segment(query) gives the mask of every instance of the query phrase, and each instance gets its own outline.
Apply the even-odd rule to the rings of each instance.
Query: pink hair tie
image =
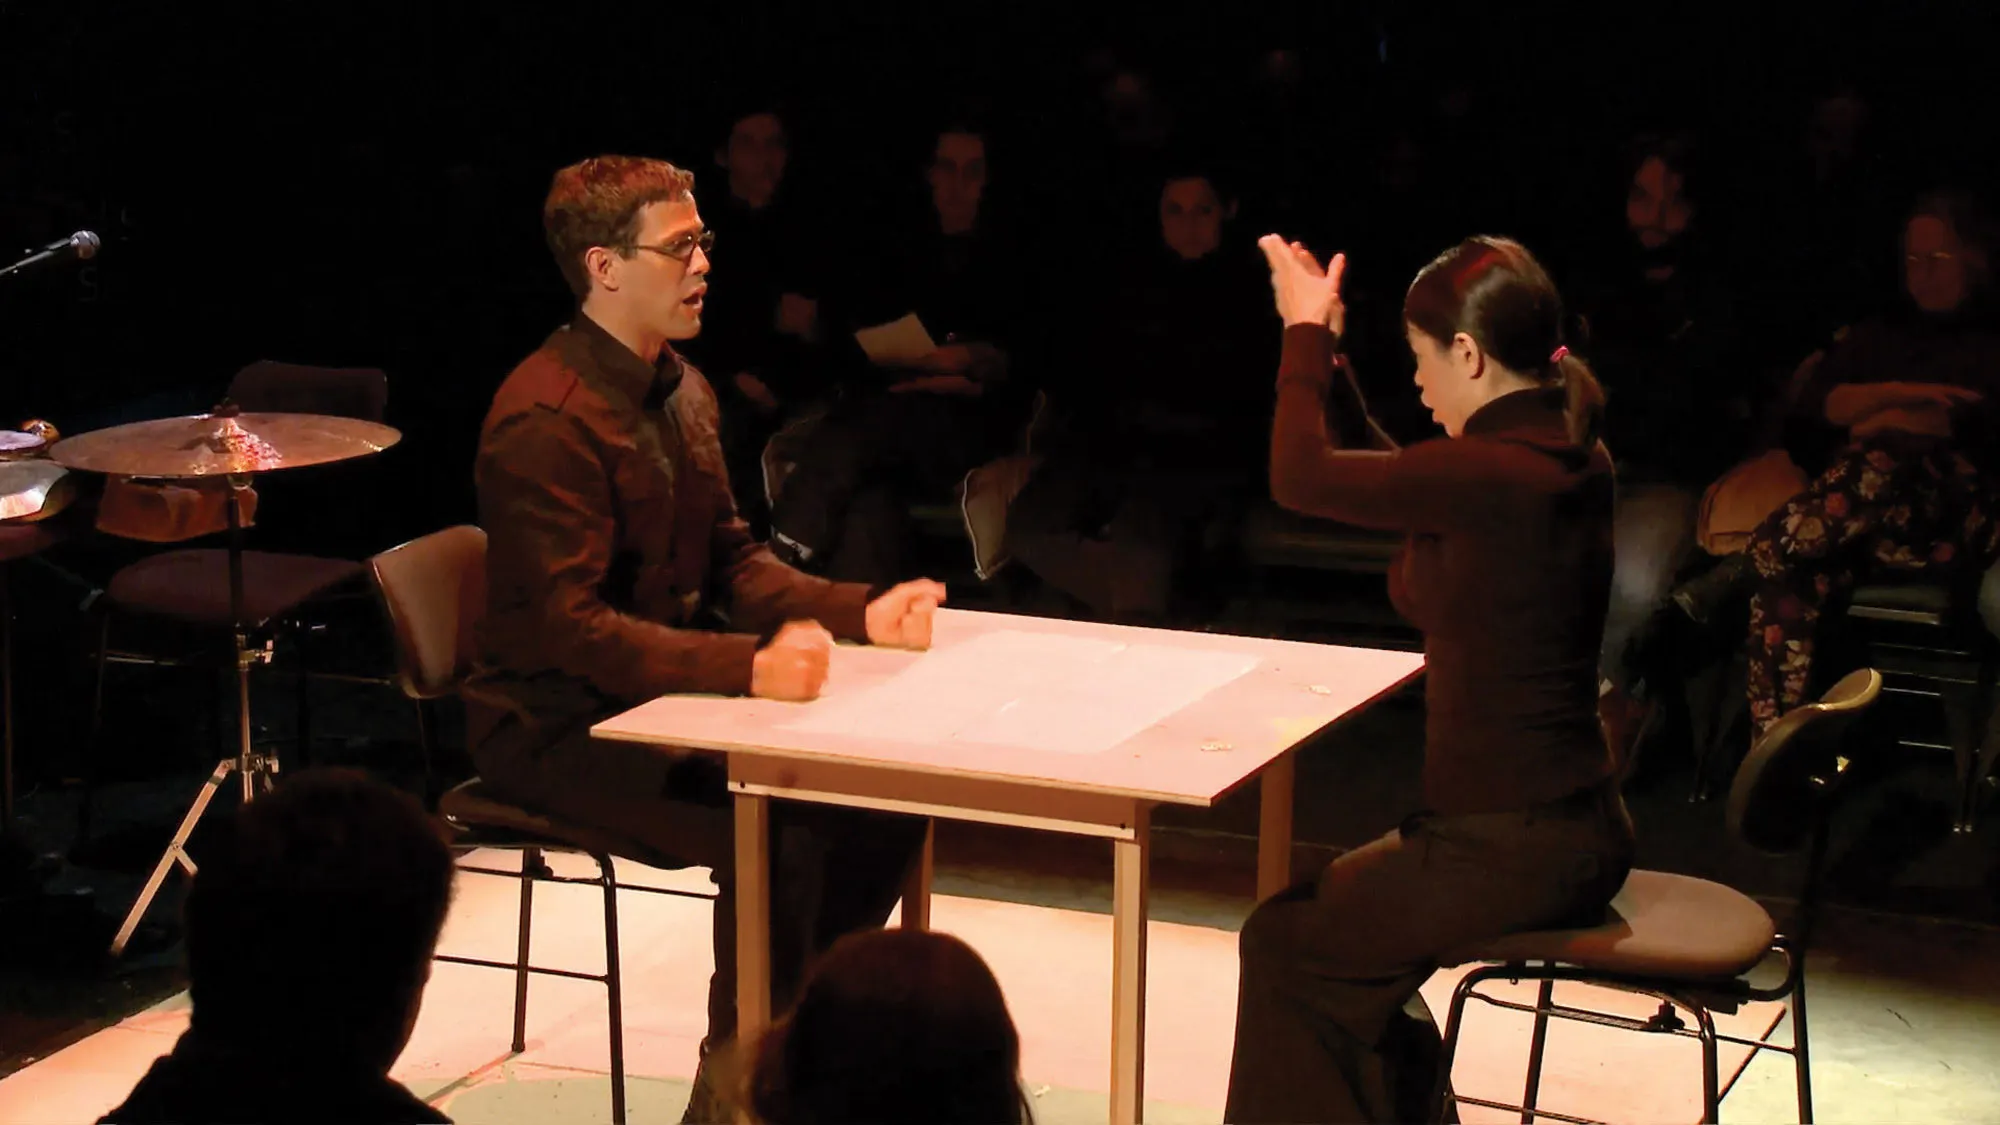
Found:
[[[1558,346],[1551,355],[1549,362],[1554,365],[1570,355],[1570,351],[1566,346]]]

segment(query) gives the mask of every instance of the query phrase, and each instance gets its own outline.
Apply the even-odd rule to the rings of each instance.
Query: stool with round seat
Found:
[[[443,793],[437,810],[454,831],[453,848],[463,851],[485,848],[521,851],[519,872],[461,864],[460,871],[518,879],[521,885],[517,955],[512,962],[438,954],[438,961],[514,971],[515,999],[511,1051],[524,1052],[528,980],[533,974],[594,981],[607,987],[612,1122],[625,1123],[622,997],[617,914],[619,890],[713,900],[712,894],[616,882],[614,855],[660,869],[681,869],[695,865],[617,834],[524,808],[493,792],[487,784],[475,777]],[[418,705],[420,738],[428,765],[432,758],[436,723],[429,709],[435,701],[455,694],[471,664],[474,631],[484,608],[486,535],[479,527],[464,525],[441,530],[376,555],[369,564],[395,642],[398,686]],[[600,886],[603,893],[606,970],[599,975],[531,964],[532,893],[536,881]],[[591,856],[599,871],[595,878],[557,875],[546,862],[544,853],[569,852]]]
[[[1728,821],[1733,834],[1753,848],[1774,855],[1809,847],[1806,881],[1790,933],[1784,935],[1762,905],[1733,888],[1689,876],[1634,870],[1599,924],[1582,928],[1516,933],[1451,952],[1439,960],[1446,966],[1479,963],[1457,986],[1448,1015],[1435,1107],[1462,1104],[1570,1121],[1582,1119],[1537,1108],[1548,1021],[1552,1018],[1696,1038],[1702,1046],[1703,1122],[1717,1122],[1722,1099],[1716,1045],[1724,1041],[1794,1056],[1800,1122],[1813,1121],[1804,968],[1827,843],[1827,817],[1850,762],[1844,747],[1853,723],[1880,697],[1881,673],[1865,668],[1842,679],[1820,700],[1785,715],[1752,749],[1735,775],[1729,797]],[[1523,1101],[1512,1105],[1453,1095],[1449,1077],[1468,999],[1534,1015]],[[1745,1002],[1786,1000],[1792,1025],[1790,1046],[1718,1034],[1711,1013],[1733,1010]],[[1646,1020],[1555,1004],[1552,992],[1557,981],[1580,982],[1656,998],[1662,1007]],[[1481,993],[1479,985],[1498,980],[1541,982],[1533,1006]],[[1773,985],[1755,985],[1749,975],[1775,953],[1784,965],[1783,977]],[[1697,1026],[1690,1031],[1677,1012],[1687,1011]]]

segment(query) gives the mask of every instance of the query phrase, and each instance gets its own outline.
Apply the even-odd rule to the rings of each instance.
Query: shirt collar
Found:
[[[670,344],[663,347],[657,364],[649,364],[580,310],[570,326],[581,338],[594,371],[614,387],[626,393],[633,402],[653,407],[661,404],[678,389],[683,377],[683,360]]]
[[[1567,433],[1566,394],[1562,387],[1533,387],[1503,395],[1484,404],[1468,418],[1462,431],[1466,436],[1496,434],[1510,431],[1552,429]]]

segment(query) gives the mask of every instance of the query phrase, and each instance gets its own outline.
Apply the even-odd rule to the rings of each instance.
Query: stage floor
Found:
[[[496,970],[439,963],[435,968],[417,1030],[394,1073],[415,1091],[462,1122],[596,1122],[610,1119],[603,991],[592,983],[539,977],[531,983],[527,1051],[508,1054],[512,979]],[[1110,996],[1109,917],[1099,912],[939,894],[934,904],[934,927],[963,936],[986,957],[1001,981],[1023,1040],[1024,1077],[1042,1125],[1103,1121],[1106,1114]],[[630,892],[620,897],[631,1121],[678,1121],[694,1070],[710,967],[708,902]],[[1217,1122],[1226,1090],[1236,987],[1236,934],[1228,928],[1155,920],[1150,933],[1146,1120],[1165,1123]],[[1616,1121],[1693,1122],[1699,1118],[1697,1061],[1693,1042],[1559,1023],[1552,1032],[1542,1105],[1549,1110]],[[182,993],[0,1081],[0,1124],[89,1121],[113,1107],[187,1024],[187,1001]],[[1462,1093],[1505,1099],[1518,1095],[1526,1061],[1527,1017],[1474,1007],[1455,1075]],[[537,962],[591,972],[603,965],[598,893],[594,888],[544,885],[535,892]],[[512,956],[518,898],[513,881],[469,874],[463,878],[441,947],[446,951],[499,958]],[[701,871],[667,873],[630,865],[621,870],[622,881],[706,889]],[[1558,998],[1644,1015],[1651,1005],[1607,993],[1559,990]],[[1725,1029],[1753,1036],[1778,1018],[1775,1004],[1723,1018]],[[1443,972],[1424,989],[1441,1020],[1456,974]],[[1751,1074],[1774,1068],[1769,1094],[1787,1091],[1784,1059],[1760,1060]],[[1504,1116],[1468,1107],[1465,1121],[1504,1120]],[[478,853],[482,865],[507,865],[510,854]],[[589,861],[564,856],[554,862],[583,874]],[[1778,1118],[1729,1113],[1729,1121],[1782,1119]]]

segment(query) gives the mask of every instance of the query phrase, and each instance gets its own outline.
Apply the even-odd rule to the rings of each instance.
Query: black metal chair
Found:
[[[1728,886],[1696,878],[1654,871],[1635,870],[1609,908],[1607,922],[1590,928],[1517,933],[1454,952],[1440,960],[1445,965],[1482,963],[1464,977],[1454,994],[1447,1020],[1436,1105],[1463,1104],[1570,1122],[1586,1120],[1537,1107],[1549,1019],[1563,1019],[1634,1031],[1693,1037],[1702,1044],[1703,1122],[1717,1122],[1722,1098],[1718,1058],[1719,1041],[1788,1054],[1794,1059],[1800,1122],[1813,1122],[1804,972],[1827,847],[1827,817],[1851,761],[1845,749],[1850,728],[1883,692],[1882,674],[1865,668],[1846,677],[1821,699],[1788,714],[1754,746],[1735,775],[1728,802],[1729,827],[1746,845],[1774,855],[1809,847],[1806,877],[1790,934],[1782,935],[1764,906]],[[1449,1077],[1467,1003],[1470,999],[1534,1016],[1523,1100],[1512,1105],[1452,1094]],[[1792,1025],[1790,1046],[1717,1033],[1711,1013],[1734,1011],[1746,1002],[1786,1000]],[[1552,992],[1557,981],[1580,982],[1658,999],[1658,1014],[1643,1019],[1556,1004]],[[1480,992],[1482,983],[1502,981],[1540,981],[1536,1003],[1524,1004]],[[1783,960],[1784,976],[1775,985],[1757,985],[1749,978],[1773,953]],[[1682,1010],[1695,1020],[1691,1031],[1678,1014]]]
[[[1980,621],[1974,607],[1974,579],[1949,585],[1915,576],[1902,582],[1891,574],[1859,586],[1852,592],[1843,626],[1865,660],[1885,673],[1887,692],[1900,696],[1935,699],[1943,718],[1944,745],[1904,734],[1898,744],[1924,750],[1947,750],[1952,756],[1956,786],[1953,804],[1955,832],[1968,833],[1974,829],[1983,785],[2000,753],[2000,708],[1995,705],[1996,672],[2000,672],[2000,645]]]
[[[1971,833],[2000,749],[2000,701],[1994,690],[2000,669],[2000,643],[1978,618],[1972,582],[1944,583],[1922,574],[1875,574],[1844,597],[1844,611],[1824,617],[1818,659],[1836,669],[1866,664],[1883,673],[1887,695],[1934,702],[1944,742],[1934,741],[1936,725],[1928,720],[1898,725],[1892,742],[1908,749],[1948,752],[1952,757],[1954,786],[1950,805],[1954,832]],[[1749,722],[1745,693],[1746,657],[1738,643],[1729,653],[1691,676],[1687,685],[1696,776],[1692,800],[1705,799],[1713,790]]]
[[[509,970],[516,974],[511,1052],[525,1051],[528,978],[538,975],[593,981],[606,986],[613,1123],[623,1125],[626,1119],[617,897],[621,890],[712,900],[715,895],[617,882],[613,856],[623,856],[656,868],[683,869],[694,865],[613,833],[564,821],[511,804],[474,777],[442,794],[437,809],[455,833],[454,847],[464,851],[486,848],[521,851],[520,871],[460,864],[461,871],[520,880],[520,905],[517,956],[512,962],[439,954],[437,961]],[[417,704],[420,736],[427,764],[435,758],[435,701],[454,695],[470,666],[474,630],[484,608],[486,535],[477,527],[463,525],[439,531],[376,555],[369,564],[395,641],[398,685]],[[531,960],[532,894],[536,881],[600,886],[603,893],[606,971],[596,974],[534,965]],[[588,854],[598,866],[595,878],[557,875],[545,860],[545,852]]]
[[[125,618],[167,623],[206,637],[230,635],[234,629],[229,592],[229,551],[220,547],[188,547],[157,552],[122,567],[109,579],[101,599],[89,746],[100,754],[107,666],[111,664],[165,666],[214,663],[205,652],[189,657],[114,644],[114,623]],[[365,568],[358,561],[291,552],[246,550],[242,555],[245,615],[250,621],[255,659],[269,661],[277,638],[298,639],[305,631],[304,607],[348,590],[365,596]],[[242,368],[225,391],[226,399],[246,412],[299,412],[381,421],[386,410],[387,376],[378,369],[318,368],[263,361]],[[296,743],[303,765],[311,750],[309,668],[302,654],[296,665]],[[84,799],[79,806],[79,837],[89,837],[97,768],[86,770]],[[210,719],[219,723],[216,695],[208,695]],[[232,662],[244,656],[231,652]]]

